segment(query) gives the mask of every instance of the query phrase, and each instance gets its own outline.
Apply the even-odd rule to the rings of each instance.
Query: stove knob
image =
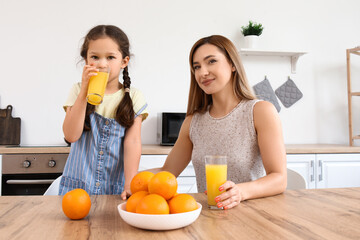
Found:
[[[31,162],[29,160],[25,160],[23,163],[23,167],[25,168],[29,168],[31,166]]]
[[[54,160],[49,160],[48,165],[48,166],[52,168],[53,167],[55,167],[56,163]]]

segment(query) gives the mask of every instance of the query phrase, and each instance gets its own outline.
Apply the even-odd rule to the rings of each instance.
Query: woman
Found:
[[[269,102],[258,100],[253,94],[246,77],[244,69],[236,49],[232,42],[223,36],[215,35],[200,39],[195,43],[191,50],[189,59],[191,71],[191,80],[188,104],[187,114],[180,131],[179,136],[163,167],[152,171],[168,171],[178,176],[191,161],[193,161],[199,193],[205,191],[206,184],[204,155],[226,155],[228,164],[228,181],[218,188],[226,191],[215,198],[218,207],[228,209],[236,206],[244,200],[269,196],[281,193],[286,189],[286,155],[279,116],[274,106]]]

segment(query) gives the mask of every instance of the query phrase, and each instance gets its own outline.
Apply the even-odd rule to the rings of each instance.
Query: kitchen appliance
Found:
[[[68,154],[58,153],[53,154],[24,154],[2,155],[2,180],[1,195],[5,196],[8,195],[43,195],[47,189],[56,178],[62,175],[63,170],[68,156]]]
[[[174,112],[163,112],[158,114],[158,122],[157,131],[158,129],[157,138],[157,142],[161,145],[166,145],[173,146],[175,143],[178,137],[179,132],[186,115],[186,113]]]
[[[0,109],[0,145],[19,145],[20,143],[21,123],[21,119],[19,118],[13,118],[11,114],[12,114],[12,109],[14,108],[10,105],[8,105],[6,109]]]

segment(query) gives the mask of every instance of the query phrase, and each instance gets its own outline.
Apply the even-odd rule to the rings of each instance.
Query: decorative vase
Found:
[[[255,35],[248,35],[244,37],[245,41],[245,48],[257,48],[259,39],[259,36]]]

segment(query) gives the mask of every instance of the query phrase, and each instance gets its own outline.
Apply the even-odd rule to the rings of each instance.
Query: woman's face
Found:
[[[115,41],[108,37],[104,37],[106,38],[102,38],[95,40],[91,40],[88,47],[86,64],[95,66],[99,69],[110,67],[110,74],[108,82],[115,80],[118,81],[121,70],[127,66],[129,60],[128,56],[124,58],[119,50],[119,47]]]
[[[225,55],[215,46],[211,44],[204,44],[198,48],[195,52],[193,56],[193,67],[196,81],[201,89],[207,94],[213,94],[221,91],[227,86],[231,85],[231,78],[232,72],[236,70],[232,65],[227,59]]]

